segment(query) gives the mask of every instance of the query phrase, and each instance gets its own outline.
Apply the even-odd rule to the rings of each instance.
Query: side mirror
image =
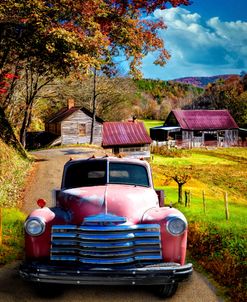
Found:
[[[160,207],[164,207],[165,195],[164,190],[155,190],[157,195],[158,195],[159,205]]]

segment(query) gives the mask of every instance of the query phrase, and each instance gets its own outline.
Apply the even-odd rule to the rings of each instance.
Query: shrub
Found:
[[[188,153],[184,150],[183,149],[171,148],[167,148],[169,147],[165,145],[159,146],[152,145],[151,148],[151,153],[161,155],[167,157],[188,157]]]
[[[191,256],[203,267],[209,272],[213,274],[216,281],[227,288],[227,294],[235,301],[243,302],[247,300],[246,276],[247,266],[246,257],[247,259],[246,250],[247,252],[246,239],[244,236],[237,236],[229,230],[219,230],[216,226],[209,224],[204,227],[198,223],[190,223],[188,242],[188,246]]]

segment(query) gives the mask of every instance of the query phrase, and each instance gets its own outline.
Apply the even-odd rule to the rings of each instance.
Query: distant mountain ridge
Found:
[[[203,88],[208,85],[206,84],[212,83],[218,80],[219,79],[226,79],[232,76],[239,76],[236,74],[227,74],[223,75],[210,76],[194,77],[186,77],[174,79],[172,81],[181,83],[188,84],[199,87]]]

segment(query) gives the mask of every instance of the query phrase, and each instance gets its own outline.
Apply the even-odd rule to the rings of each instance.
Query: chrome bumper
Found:
[[[176,282],[180,282],[188,278],[192,274],[193,268],[191,263],[182,266],[175,263],[164,263],[140,267],[120,269],[98,268],[93,268],[85,270],[85,268],[61,266],[45,264],[29,263],[25,263],[21,265],[19,272],[21,277],[27,281],[48,283],[88,285],[149,285],[168,284]]]

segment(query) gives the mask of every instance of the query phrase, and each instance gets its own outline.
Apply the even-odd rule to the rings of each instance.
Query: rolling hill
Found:
[[[220,79],[226,79],[232,76],[236,76],[233,74],[227,74],[223,75],[210,76],[200,77],[186,77],[174,79],[171,81],[188,84],[199,87],[203,88],[208,85],[207,84],[215,82]]]

